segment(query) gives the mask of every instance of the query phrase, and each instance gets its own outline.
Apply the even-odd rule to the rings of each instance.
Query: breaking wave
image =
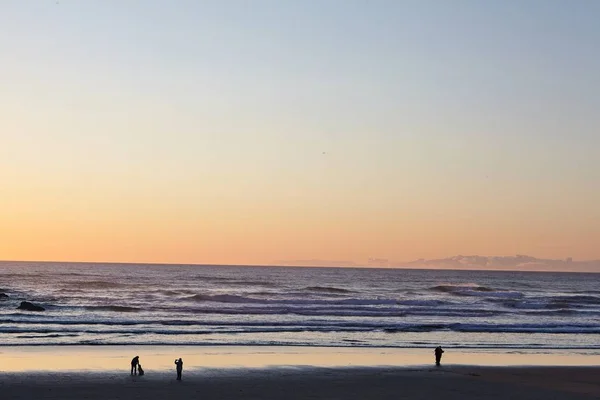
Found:
[[[90,281],[82,280],[67,282],[68,285],[77,287],[79,289],[107,289],[122,288],[132,286],[131,284],[117,282],[94,280]]]
[[[461,293],[465,291],[486,292],[492,292],[496,291],[492,288],[471,283],[467,283],[463,284],[448,284],[438,285],[430,288],[430,290],[439,292],[454,293]]]
[[[524,296],[522,292],[499,289],[495,289],[490,287],[475,285],[477,284],[447,284],[445,285],[438,285],[429,289],[432,291],[446,293],[456,296],[469,296],[509,298],[520,298]]]
[[[72,334],[76,333],[129,334],[184,335],[195,334],[232,333],[281,332],[351,332],[360,331],[364,332],[375,331],[390,333],[419,332],[439,332],[437,331],[480,333],[536,333],[559,334],[573,333],[600,334],[600,324],[498,324],[440,323],[402,323],[392,324],[383,322],[377,323],[345,322],[327,321],[298,323],[274,323],[269,325],[242,321],[238,323],[224,323],[216,330],[213,325],[199,321],[175,321],[152,326],[145,324],[117,324],[106,320],[104,324],[89,324],[85,325],[69,324],[64,324],[59,327],[49,326],[45,327],[37,325],[27,326],[0,326],[0,332],[6,334]]]
[[[306,287],[304,290],[312,292],[323,293],[332,293],[336,294],[353,293],[353,291],[351,290],[340,288],[335,287],[319,286],[309,286],[311,287]]]
[[[92,311],[99,311],[120,312],[138,312],[142,309],[135,307],[122,306],[118,306],[114,305],[116,306],[86,306],[85,309]]]
[[[200,302],[208,302],[231,303],[255,303],[262,302],[263,300],[251,298],[235,295],[207,295],[197,294],[186,298],[189,300]]]
[[[387,299],[383,298],[379,299],[351,298],[331,300],[321,299],[261,299],[236,295],[209,295],[197,294],[186,299],[198,302],[238,303],[256,304],[263,303],[261,304],[298,305],[354,305],[358,306],[379,305],[389,305],[398,304],[397,299]]]

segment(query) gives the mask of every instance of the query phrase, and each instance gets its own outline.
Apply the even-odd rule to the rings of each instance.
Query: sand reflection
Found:
[[[272,347],[251,347],[151,346],[80,346],[46,347],[0,347],[0,370],[4,372],[33,371],[112,371],[121,370],[128,372],[131,358],[136,355],[140,355],[140,361],[146,371],[167,371],[174,370],[174,359],[180,357],[184,359],[186,372],[205,368],[261,368],[279,366],[305,366],[328,367],[369,366],[417,366],[432,365],[434,360],[432,349],[342,348]],[[455,349],[447,349],[442,361],[442,365],[482,365],[489,366],[518,365],[561,366],[596,365],[600,364],[600,352],[588,353],[568,351],[547,353],[533,352],[465,351]]]

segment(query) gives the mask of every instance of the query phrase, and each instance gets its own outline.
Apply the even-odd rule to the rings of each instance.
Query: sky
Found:
[[[0,259],[231,264],[267,264],[279,260],[317,260],[362,263],[370,258],[404,261],[466,254],[501,255],[524,254],[549,258],[600,259],[600,23],[600,2],[592,0],[458,1],[346,0],[304,1],[0,0]]]

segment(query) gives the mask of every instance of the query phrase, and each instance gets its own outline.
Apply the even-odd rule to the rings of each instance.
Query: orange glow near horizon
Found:
[[[316,211],[286,214],[277,210],[239,210],[214,207],[213,212],[163,207],[159,204],[152,209],[87,210],[67,207],[62,210],[0,210],[0,259],[24,260],[177,263],[212,264],[263,265],[300,260],[340,261],[366,265],[368,258],[388,259],[391,264],[423,258],[442,258],[459,254],[501,255],[530,254],[536,257],[590,259],[598,258],[593,231],[580,236],[576,230],[566,225],[553,231],[539,226],[520,226],[510,221],[501,221],[485,226],[488,221],[462,223],[459,218],[421,219],[417,215],[357,213],[355,218],[347,209],[327,214]]]

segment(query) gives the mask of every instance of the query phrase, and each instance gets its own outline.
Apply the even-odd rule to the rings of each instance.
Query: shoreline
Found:
[[[408,265],[420,260],[407,261],[393,266],[373,266],[356,264],[352,265],[338,265],[298,264],[286,262],[282,259],[281,262],[249,264],[219,264],[197,263],[165,262],[141,261],[137,262],[129,261],[103,261],[49,260],[42,261],[38,260],[0,260],[0,264],[25,265],[29,265],[33,264],[40,265],[83,265],[87,264],[94,265],[119,266],[119,265],[142,266],[146,265],[151,266],[160,266],[169,267],[188,266],[202,268],[208,267],[259,268],[288,268],[337,269],[357,269],[380,270],[400,270],[415,271],[419,270],[442,271],[460,271],[505,272],[509,273],[520,272],[526,273],[587,274],[600,274],[600,271],[590,270],[558,270],[553,268],[539,269],[521,269],[517,270],[506,267],[484,267],[458,268],[454,267],[416,266]],[[600,262],[600,260],[579,260],[579,262],[587,263]],[[510,256],[499,256],[502,257],[512,257]]]
[[[56,372],[83,371],[115,371],[127,369],[132,356],[138,355],[145,370],[163,371],[171,368],[174,359],[183,357],[186,370],[225,369],[257,369],[279,367],[314,367],[318,368],[361,367],[389,367],[393,368],[412,367],[425,368],[434,364],[433,348],[347,347],[269,346],[167,346],[141,345],[135,346],[119,345],[65,345],[61,346],[0,346],[0,373],[15,372],[51,371]],[[600,355],[599,351],[547,350],[464,349],[446,348],[441,365],[456,367],[462,366],[493,367],[569,367],[600,366]]]
[[[21,344],[7,343],[9,344],[0,344],[0,349],[5,348],[73,348],[134,347],[138,348],[151,347],[162,347],[211,348],[220,348],[224,347],[239,348],[247,347],[262,348],[304,348],[309,349],[313,348],[334,349],[363,349],[367,350],[372,349],[376,350],[381,349],[385,349],[401,351],[406,350],[430,350],[432,345],[415,346],[371,345],[302,344],[290,343],[281,344],[261,343],[228,343],[224,344],[206,343],[170,343],[166,342],[152,343],[141,343],[137,344],[116,342],[118,343],[59,343],[45,344],[41,343]],[[518,347],[512,346],[508,347],[488,346],[467,346],[456,345],[443,347],[462,353],[467,352],[479,353],[478,352],[515,353],[521,352],[526,353],[564,353],[566,352],[588,354],[592,352],[597,355],[600,355],[600,345],[597,347],[583,347],[579,346],[565,347],[548,347],[536,346],[538,347],[526,346]]]

